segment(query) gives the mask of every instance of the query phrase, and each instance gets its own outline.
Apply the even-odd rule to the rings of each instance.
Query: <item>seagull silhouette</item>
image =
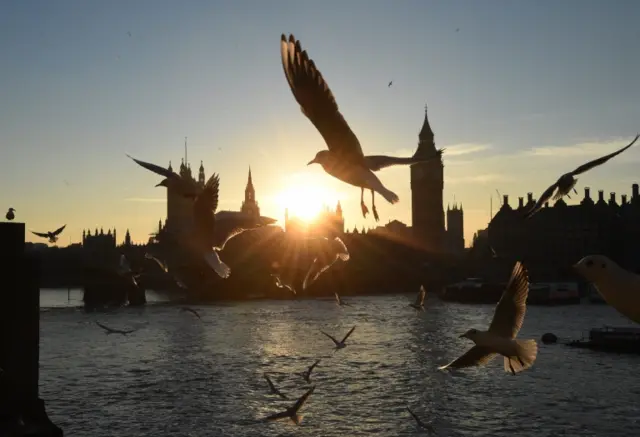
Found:
[[[287,399],[287,396],[280,391],[280,390],[276,388],[269,376],[265,373],[263,376],[267,382],[270,388],[271,392],[272,393],[277,395],[284,399]]]
[[[313,124],[325,140],[328,150],[319,151],[308,164],[319,163],[325,172],[338,179],[351,185],[361,188],[361,210],[365,218],[369,210],[364,202],[364,189],[370,190],[372,195],[372,207],[375,220],[379,220],[375,202],[375,193],[382,195],[389,203],[394,204],[399,201],[398,196],[383,185],[374,172],[391,165],[409,165],[430,160],[441,155],[441,150],[431,156],[396,157],[382,156],[371,156],[365,157],[358,139],[351,129],[341,113],[332,92],[314,62],[302,48],[300,42],[291,34],[288,38],[282,33],[280,45],[283,69],[290,88],[303,113]]]
[[[136,329],[126,330],[122,330],[111,328],[105,325],[104,325],[97,321],[95,321],[96,325],[100,327],[105,331],[107,335],[114,334],[116,334],[127,335],[136,331]]]
[[[163,272],[168,273],[168,268],[166,264],[153,255],[147,252],[146,252],[144,256],[147,259],[154,261],[163,271]]]
[[[314,385],[298,399],[295,404],[288,408],[282,412],[273,414],[263,419],[265,421],[273,421],[281,419],[289,419],[297,425],[301,424],[302,416],[297,414],[299,410],[300,410],[307,400],[310,395],[314,392],[316,387]]]
[[[334,292],[335,299],[338,306],[351,306],[350,304],[343,300],[337,292]]]
[[[631,143],[615,152],[589,162],[580,166],[571,172],[564,174],[542,194],[540,198],[532,208],[525,213],[525,218],[529,218],[539,211],[546,202],[553,196],[553,200],[556,201],[566,195],[570,198],[570,193],[572,189],[577,195],[575,188],[577,181],[576,176],[605,163],[609,160],[625,151],[637,141],[640,136],[638,133]]]
[[[66,227],[66,224],[54,231],[43,233],[32,231],[31,232],[39,237],[48,238],[49,242],[50,243],[54,243],[58,241],[58,237]]]
[[[424,311],[424,300],[426,295],[426,291],[422,285],[414,303],[411,303],[408,305],[414,308],[418,311]]]
[[[158,187],[166,187],[169,191],[174,191],[180,194],[184,197],[195,199],[198,193],[197,185],[190,179],[184,178],[172,171],[157,165],[139,160],[127,154],[128,157],[144,168],[164,177],[162,181],[155,186]]]
[[[346,347],[346,341],[355,329],[356,327],[355,325],[345,336],[341,341],[336,340],[333,336],[330,335],[323,331],[319,331],[322,333],[333,341],[335,345],[335,350],[341,349]]]
[[[310,366],[304,372],[300,372],[299,375],[303,377],[306,382],[309,383],[311,382],[310,376],[315,367],[319,364],[321,360],[319,359],[318,359]]]
[[[393,82],[394,81],[390,81],[388,84],[388,87],[391,87]]]
[[[426,430],[430,433],[436,433],[435,430],[431,424],[428,424],[424,422],[408,407],[407,406],[407,410],[414,419],[416,422],[417,427]]]
[[[181,307],[180,310],[182,312],[189,312],[196,316],[197,318],[201,320],[201,317],[197,311],[191,308],[187,307]]]
[[[15,213],[14,215],[15,209],[13,208],[9,208],[7,213],[6,214],[6,219],[10,221],[14,219],[15,217]]]
[[[271,275],[274,279],[275,285],[279,288],[284,288],[290,290],[291,293],[295,295],[297,294],[295,289],[289,284],[284,283],[280,277],[279,274],[271,274]]]
[[[455,368],[460,368],[485,365],[489,362],[498,354],[504,355],[504,370],[515,374],[531,367],[537,357],[537,345],[535,340],[520,340],[516,337],[523,323],[526,310],[526,304],[529,288],[528,273],[522,263],[516,262],[510,280],[499,302],[496,307],[493,319],[487,331],[471,329],[460,336],[471,340],[476,344],[458,359],[438,369]]]
[[[316,253],[313,261],[303,281],[302,289],[304,290],[317,280],[318,277],[340,259],[345,262],[349,260],[350,256],[347,247],[338,236],[331,240],[325,237],[319,238],[310,238],[315,244],[313,246]]]
[[[131,268],[128,260],[124,254],[121,254],[118,267],[116,271],[118,275],[131,281],[134,286],[138,287],[137,278],[141,275],[138,273],[134,273]]]

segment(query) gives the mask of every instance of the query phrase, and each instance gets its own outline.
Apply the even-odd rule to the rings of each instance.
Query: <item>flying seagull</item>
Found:
[[[269,376],[265,373],[263,376],[267,382],[270,388],[271,392],[272,393],[277,395],[284,399],[287,399],[287,396],[280,391],[280,390],[276,388]]]
[[[337,292],[334,292],[335,299],[338,306],[351,306],[350,304],[343,300]]]
[[[297,414],[308,398],[315,390],[315,386],[313,386],[297,400],[296,403],[282,412],[273,414],[263,419],[266,421],[272,421],[280,419],[289,419],[297,425],[301,424],[302,416]]]
[[[322,333],[333,341],[335,345],[336,350],[344,348],[347,346],[345,342],[356,328],[356,326],[354,326],[345,336],[341,341],[336,340],[336,339],[332,336],[323,331],[319,331]]]
[[[605,163],[609,160],[623,152],[634,144],[640,136],[638,133],[631,143],[615,152],[589,162],[580,166],[571,172],[564,174],[542,194],[540,198],[532,208],[525,213],[525,218],[529,218],[539,211],[546,202],[553,196],[553,200],[556,201],[566,195],[570,198],[570,193],[572,190],[577,194],[575,187],[577,181],[576,176]]]
[[[188,198],[195,199],[198,193],[197,186],[189,179],[182,178],[181,176],[171,170],[169,170],[160,166],[139,160],[127,154],[127,156],[139,165],[157,174],[166,177],[161,182],[156,185],[156,187],[165,187],[168,189],[179,193],[183,196]]]
[[[613,261],[605,256],[601,255],[591,255],[583,258],[573,266],[580,274],[593,284],[598,292],[606,302],[620,313],[636,323],[640,323],[640,276],[622,268]]]
[[[153,261],[166,273],[168,273],[168,268],[165,263],[164,263],[161,261],[156,257],[147,252],[146,254],[145,252],[145,258]]]
[[[430,160],[441,155],[442,151],[438,151],[435,155],[423,157],[405,157],[373,156],[365,157],[358,139],[351,129],[341,113],[332,92],[314,62],[302,48],[300,42],[291,34],[288,39],[283,33],[280,42],[282,64],[286,78],[291,90],[303,113],[313,124],[325,140],[328,150],[319,151],[308,164],[319,163],[327,173],[344,182],[361,188],[361,210],[365,218],[369,210],[364,202],[364,189],[370,190],[372,195],[372,207],[375,220],[379,220],[375,204],[375,191],[393,205],[400,200],[395,193],[387,189],[373,172],[392,165],[409,165]]]
[[[308,367],[308,369],[303,372],[300,372],[299,375],[303,377],[307,383],[311,382],[310,378],[311,374],[315,367],[319,364],[321,360],[317,359],[312,365]]]
[[[6,214],[6,219],[10,221],[14,219],[15,217],[15,213],[14,215],[15,209],[13,208],[9,208],[7,213]]]
[[[284,283],[278,274],[272,274],[270,275],[274,278],[275,284],[278,288],[284,288],[290,290],[291,293],[295,295],[297,294],[295,289],[289,284]]]
[[[39,237],[48,238],[49,242],[49,243],[53,243],[57,242],[59,234],[65,229],[66,225],[66,224],[54,231],[50,232],[43,233],[32,231],[31,232]]]
[[[209,179],[201,192],[197,197],[193,205],[195,234],[191,240],[192,247],[201,252],[208,265],[222,278],[228,278],[232,270],[220,259],[219,254],[224,248],[228,241],[237,236],[248,231],[254,230],[262,225],[260,221],[254,222],[252,224],[245,220],[247,226],[233,228],[227,232],[216,232],[216,217],[215,212],[218,205],[220,179],[218,175],[214,173]]]
[[[394,81],[390,81],[388,84],[388,87],[392,87],[391,86],[393,82]]]
[[[117,270],[117,274],[122,277],[126,278],[130,280],[134,286],[138,287],[137,279],[140,275],[133,272],[131,268],[128,260],[124,254],[121,254]]]
[[[184,307],[180,308],[180,311],[185,312],[189,312],[196,316],[197,318],[201,320],[201,317],[197,311],[191,308],[187,307]]]
[[[107,326],[100,323],[100,322],[96,321],[95,323],[100,327],[105,330],[105,331],[107,335],[114,334],[119,334],[126,335],[136,331],[134,330],[136,329],[126,330],[122,330],[111,328]]]
[[[535,340],[520,340],[516,337],[523,323],[526,310],[526,303],[529,287],[528,273],[522,263],[516,262],[508,284],[495,310],[494,317],[487,331],[471,329],[460,336],[471,340],[476,344],[463,355],[452,362],[438,369],[478,366],[486,364],[499,354],[504,356],[504,370],[515,374],[532,366],[537,356],[537,345]]]
[[[349,260],[350,256],[348,250],[345,245],[339,237],[335,237],[332,241],[325,237],[320,237],[322,238],[314,239],[317,244],[315,247],[317,251],[314,259],[303,281],[303,290],[310,286],[320,275],[328,269],[339,259],[345,262]]]
[[[430,433],[435,433],[435,430],[431,424],[428,424],[424,422],[408,407],[407,406],[407,410],[416,422],[417,427],[426,430]]]
[[[424,300],[426,295],[426,291],[424,287],[422,285],[414,303],[410,303],[409,305],[419,311],[424,311]]]

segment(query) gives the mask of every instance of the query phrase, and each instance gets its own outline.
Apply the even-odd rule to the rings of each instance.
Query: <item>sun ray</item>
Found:
[[[339,193],[328,187],[312,175],[301,173],[294,176],[280,192],[277,196],[277,202],[282,209],[287,209],[291,218],[295,217],[308,223],[313,222],[325,205],[333,207],[338,201],[340,197]]]

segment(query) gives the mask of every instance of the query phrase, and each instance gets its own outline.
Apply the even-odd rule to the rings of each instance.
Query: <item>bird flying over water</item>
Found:
[[[58,238],[58,237],[66,227],[66,224],[54,231],[43,233],[32,231],[31,232],[39,237],[48,238],[49,242],[49,243],[53,243],[57,242]]]
[[[14,215],[15,209],[13,208],[9,208],[7,213],[6,214],[6,219],[10,221],[14,219],[15,217],[15,213]]]
[[[573,266],[580,274],[593,284],[598,292],[606,302],[623,315],[636,323],[640,323],[640,276],[621,267],[613,261],[605,256],[601,255],[591,255],[583,258]]]
[[[126,330],[122,330],[111,328],[105,325],[104,325],[97,321],[94,322],[105,331],[107,335],[114,334],[119,334],[126,335],[132,333],[136,331],[136,329]]]
[[[349,260],[350,256],[348,250],[345,245],[339,237],[335,237],[332,241],[325,237],[320,237],[322,238],[315,239],[317,244],[316,248],[317,252],[315,257],[303,281],[303,290],[310,286],[319,276],[333,265],[339,259],[345,262]]]
[[[271,274],[271,275],[274,279],[275,285],[279,288],[284,288],[290,290],[291,293],[295,295],[297,294],[295,289],[289,284],[284,283],[278,274]]]
[[[334,337],[330,335],[323,331],[319,331],[322,333],[333,341],[335,345],[335,349],[341,349],[346,347],[346,341],[355,329],[356,327],[355,325],[345,336],[341,341],[336,340]]]
[[[287,399],[287,396],[281,392],[278,388],[276,388],[274,384],[268,375],[265,373],[263,376],[267,382],[270,388],[272,394],[275,394],[279,396],[284,399]]]
[[[526,304],[529,288],[528,273],[522,263],[516,262],[508,284],[495,310],[493,319],[487,331],[470,329],[460,336],[471,340],[476,344],[463,355],[452,362],[438,369],[467,367],[485,365],[498,354],[504,356],[504,370],[515,374],[532,366],[537,356],[537,345],[535,340],[520,340],[516,337],[523,323],[526,310]]]
[[[419,311],[424,311],[424,300],[426,295],[426,291],[422,285],[414,303],[410,303],[409,305]]]
[[[189,307],[182,307],[181,306],[180,311],[185,312],[189,312],[196,316],[197,318],[201,320],[201,317],[197,311]]]
[[[625,151],[637,141],[640,136],[638,133],[631,143],[615,152],[589,162],[580,166],[571,172],[564,174],[542,194],[540,198],[532,208],[525,213],[525,218],[529,218],[541,209],[544,204],[553,196],[553,200],[556,201],[566,195],[570,198],[570,193],[572,190],[577,194],[575,187],[577,181],[576,176],[605,163],[609,160]]]
[[[310,378],[311,374],[315,367],[319,364],[321,360],[319,359],[318,359],[310,366],[304,372],[300,372],[299,375],[303,377],[307,383],[311,382]]]
[[[169,190],[179,193],[183,196],[188,198],[195,199],[197,195],[198,191],[197,187],[192,180],[183,178],[178,174],[173,171],[157,165],[139,160],[127,154],[126,155],[139,165],[165,178],[161,182],[156,185],[156,187],[165,187]]]
[[[302,416],[297,414],[307,400],[309,396],[313,393],[316,387],[314,385],[296,401],[296,403],[282,412],[273,414],[263,419],[265,421],[272,421],[280,419],[289,419],[297,425],[301,424]]]
[[[342,299],[340,295],[336,292],[334,292],[335,299],[338,306],[351,306],[351,305]]]
[[[424,422],[408,407],[407,406],[407,410],[416,422],[417,427],[426,430],[430,433],[435,433],[435,430],[431,424],[428,424]]]
[[[358,139],[351,129],[341,113],[332,92],[314,62],[302,48],[300,42],[291,34],[288,39],[283,33],[281,39],[281,58],[285,76],[292,92],[303,113],[313,124],[325,140],[328,150],[319,151],[308,164],[319,163],[327,173],[340,180],[354,186],[361,188],[361,208],[364,218],[369,211],[363,200],[365,188],[370,190],[372,195],[372,206],[374,218],[379,220],[375,204],[375,191],[383,196],[389,203],[394,204],[399,201],[398,196],[383,185],[374,172],[392,165],[409,165],[430,160],[440,155],[443,151],[438,151],[434,156],[420,157],[415,156],[404,158],[384,156],[365,157]]]
[[[228,278],[232,270],[220,259],[219,254],[224,248],[228,241],[237,236],[248,231],[252,231],[262,226],[262,221],[253,219],[245,221],[246,226],[238,227],[225,232],[216,231],[216,217],[215,212],[218,205],[220,180],[218,175],[214,173],[209,179],[202,190],[198,195],[193,205],[195,235],[190,239],[190,243],[194,249],[200,251],[208,265],[222,278]]]

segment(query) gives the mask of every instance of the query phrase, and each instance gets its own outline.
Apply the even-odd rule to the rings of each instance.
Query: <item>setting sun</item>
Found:
[[[277,196],[277,201],[282,209],[288,208],[290,217],[296,217],[308,222],[313,220],[325,205],[333,208],[339,200],[340,195],[336,191],[324,186],[312,176],[300,174],[290,182],[289,186],[283,189]]]

